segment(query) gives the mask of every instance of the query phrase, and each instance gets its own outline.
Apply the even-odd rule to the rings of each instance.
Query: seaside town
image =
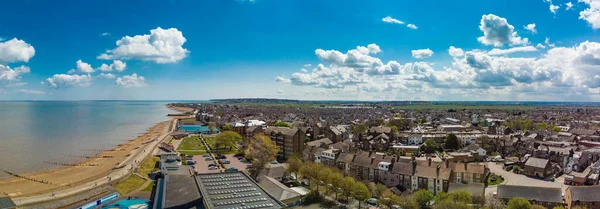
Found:
[[[400,208],[405,209],[428,208],[462,208],[517,209],[600,208],[600,188],[599,184],[600,164],[600,108],[580,106],[466,106],[462,108],[448,109],[443,106],[393,106],[398,104],[375,103],[291,104],[285,100],[283,105],[272,101],[253,103],[239,100],[198,103],[174,103],[167,106],[181,112],[168,115],[173,118],[162,136],[144,142],[122,163],[118,163],[107,176],[83,186],[77,184],[24,194],[3,190],[5,197],[0,197],[0,208],[207,208],[221,209],[232,208]],[[33,184],[57,184],[43,179],[13,174],[14,178]],[[85,162],[71,167],[91,167],[93,162]]]

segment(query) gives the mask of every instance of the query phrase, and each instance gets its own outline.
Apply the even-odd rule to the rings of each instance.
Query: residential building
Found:
[[[453,170],[453,183],[460,183],[464,184],[477,183],[485,183],[487,179],[489,173],[489,169],[486,165],[482,164],[468,163],[449,163],[447,166]]]
[[[451,178],[452,170],[448,168],[445,168],[440,165],[434,167],[417,165],[415,169],[415,173],[412,177],[413,184],[412,187],[412,191],[416,191],[422,189],[429,190],[432,194],[436,194],[442,192],[447,192]]]
[[[285,160],[292,156],[291,155],[295,153],[301,155],[302,155],[304,148],[304,142],[306,137],[304,133],[300,129],[296,128],[282,127],[269,127],[264,130],[265,135],[270,136],[272,141],[274,141],[280,149],[278,156],[277,155],[278,160]]]
[[[569,209],[575,206],[584,206],[588,209],[600,209],[600,186],[569,186],[565,192],[565,201]]]
[[[330,149],[326,149],[320,152],[320,162],[327,166],[335,167],[336,165],[336,159],[338,155],[339,151],[332,148],[328,148]]]
[[[549,160],[545,159],[537,158],[533,157],[529,157],[527,161],[524,166],[524,174],[529,176],[533,176],[541,178],[545,178],[551,175],[552,173],[551,164]]]
[[[552,208],[556,206],[564,206],[561,188],[537,187],[528,186],[506,185],[498,185],[497,190],[497,197],[504,200],[504,201],[508,201],[512,198],[516,197],[520,197],[528,200],[533,204],[538,204],[546,207],[547,208]]]
[[[353,154],[343,152],[342,151],[336,160],[337,164],[336,167],[341,170],[345,173],[348,174],[350,173],[351,163],[353,162],[355,155]]]
[[[410,145],[419,145],[423,143],[423,138],[422,134],[412,134],[408,136],[407,144]]]

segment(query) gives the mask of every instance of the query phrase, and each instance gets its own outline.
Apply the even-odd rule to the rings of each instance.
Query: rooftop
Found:
[[[561,188],[537,187],[526,186],[508,185],[499,185],[497,189],[497,193],[499,198],[508,199],[515,197],[521,197],[531,201],[534,200],[540,202],[562,203],[562,193]]]
[[[274,209],[286,207],[285,205],[264,190],[255,182],[242,172],[234,172],[232,173],[223,173],[201,174],[197,175],[199,184],[206,208],[217,209],[233,209],[243,207],[249,209],[257,208]]]

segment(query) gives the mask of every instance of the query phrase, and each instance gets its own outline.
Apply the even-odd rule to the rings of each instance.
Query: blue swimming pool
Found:
[[[150,207],[147,200],[120,200],[108,206],[103,207],[102,209],[143,209],[150,208]]]

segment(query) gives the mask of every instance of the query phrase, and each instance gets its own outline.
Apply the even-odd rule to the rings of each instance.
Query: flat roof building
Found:
[[[277,209],[287,207],[281,201],[269,194],[247,175],[242,172],[233,172],[229,173],[221,173],[199,174],[197,176],[198,183],[200,188],[204,206],[208,209]]]

